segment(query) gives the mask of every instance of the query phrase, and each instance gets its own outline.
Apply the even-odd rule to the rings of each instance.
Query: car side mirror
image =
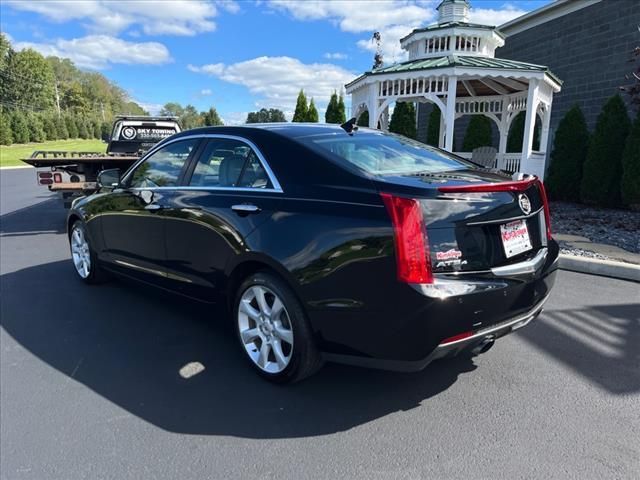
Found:
[[[97,179],[97,183],[99,188],[114,188],[118,186],[120,182],[120,169],[111,169],[103,170],[98,174]]]
[[[111,138],[109,133],[103,133],[101,137],[103,142],[108,143],[109,143]]]

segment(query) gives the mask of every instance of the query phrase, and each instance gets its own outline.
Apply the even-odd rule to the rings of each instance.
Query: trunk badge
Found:
[[[524,194],[519,194],[518,199],[519,205],[522,211],[525,215],[529,215],[531,212],[531,204],[529,198]]]

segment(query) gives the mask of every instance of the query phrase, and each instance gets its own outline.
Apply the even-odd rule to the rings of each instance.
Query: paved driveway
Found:
[[[400,374],[329,365],[316,376],[293,387],[272,386],[255,376],[245,364],[222,312],[122,282],[87,288],[76,279],[69,260],[60,202],[33,185],[32,170],[1,171],[0,316],[0,479],[285,478],[308,479],[523,478],[640,478],[640,285],[562,271],[545,313],[530,326],[496,344],[490,352],[471,361],[462,359],[437,362],[418,374]],[[206,370],[186,380],[179,373],[183,365],[198,361]]]

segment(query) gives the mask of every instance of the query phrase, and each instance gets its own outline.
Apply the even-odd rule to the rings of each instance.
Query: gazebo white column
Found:
[[[531,79],[529,83],[527,100],[522,149],[522,153],[520,167],[521,171],[529,173],[539,173],[535,167],[531,162],[534,132],[538,104],[539,80],[535,79]]]
[[[544,112],[542,122],[542,128],[540,140],[540,147],[545,153],[549,152],[548,145],[549,135],[550,131],[551,109],[551,104],[544,103]]]
[[[455,110],[456,104],[457,77],[454,75],[448,78],[448,84],[447,97],[445,121],[446,126],[445,141],[444,149],[450,152],[453,152],[453,143],[454,127],[456,114]]]
[[[373,83],[368,86],[368,98],[367,102],[369,115],[369,128],[377,128],[377,123],[379,108],[379,103],[378,96],[376,90],[376,85],[377,84]]]

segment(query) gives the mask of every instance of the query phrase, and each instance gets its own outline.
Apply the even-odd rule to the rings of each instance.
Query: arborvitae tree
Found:
[[[309,107],[307,113],[306,122],[314,123],[318,123],[319,119],[318,111],[317,110],[313,99],[312,97],[309,103]]]
[[[414,104],[411,102],[397,102],[394,109],[389,125],[389,131],[415,139],[416,137],[416,113]]]
[[[509,130],[507,142],[507,152],[514,153],[522,152],[522,145],[524,137],[524,129],[526,117],[526,112],[520,112],[513,120]],[[532,146],[533,150],[539,150],[540,146],[540,132],[541,130],[538,117],[536,119],[536,123],[534,127],[534,137]]]
[[[92,135],[92,137],[96,139],[100,139],[102,135],[101,132],[101,122],[97,119],[93,119],[91,123]]]
[[[589,141],[589,133],[584,116],[578,105],[574,105],[565,115],[560,122],[556,131],[550,159],[550,164],[545,183],[547,191],[552,199],[574,201],[579,201],[583,167],[587,152]]]
[[[17,110],[12,113],[11,120],[11,126],[13,141],[16,143],[29,143],[29,130],[27,122],[24,114],[20,111]]]
[[[580,191],[582,202],[606,206],[616,206],[621,204],[620,186],[622,174],[622,155],[630,127],[630,122],[625,104],[620,96],[616,94],[607,101],[598,117],[593,135],[590,142],[584,167]]]
[[[78,134],[79,134],[76,122],[74,118],[70,115],[66,115],[65,118],[64,118],[68,133],[68,138],[73,139],[74,139],[78,138]]]
[[[54,116],[47,114],[42,117],[43,122],[43,126],[46,140],[54,140],[58,139],[56,126]]]
[[[66,118],[61,116],[55,118],[56,129],[57,135],[57,139],[68,139],[69,137],[69,132],[67,126]]]
[[[357,121],[357,125],[360,126],[368,127],[369,125],[369,114],[368,110],[363,112],[360,116]]]
[[[8,114],[0,111],[0,145],[11,145],[13,142],[13,138],[11,124],[11,120]]]
[[[623,203],[636,209],[640,209],[640,109],[626,141],[622,159],[623,169],[621,188]]]
[[[434,105],[429,117],[428,121],[427,130],[426,143],[433,146],[437,147],[439,144],[440,122],[441,116],[440,108]]]
[[[79,117],[76,119],[76,123],[78,128],[78,134],[79,138],[84,139],[88,139],[90,138],[89,131],[87,127],[87,124],[83,118]]]
[[[483,115],[473,115],[470,120],[467,127],[463,141],[462,151],[467,152],[472,152],[475,148],[492,145],[492,139],[491,120],[487,117]]]
[[[201,114],[203,118],[204,125],[209,126],[220,126],[224,124],[220,117],[215,107],[211,107],[208,111]]]
[[[331,96],[325,114],[325,123],[340,123],[338,116],[338,96],[335,90]]]
[[[303,122],[307,121],[308,109],[307,104],[307,100],[303,90],[301,89],[299,92],[293,117],[292,122]]]
[[[45,135],[43,122],[39,116],[33,113],[27,113],[26,117],[29,133],[29,141],[38,143],[45,141]]]
[[[338,100],[337,112],[336,119],[337,117],[337,121],[336,123],[342,124],[346,122],[346,109],[344,101],[344,97],[342,93],[341,93]]]

